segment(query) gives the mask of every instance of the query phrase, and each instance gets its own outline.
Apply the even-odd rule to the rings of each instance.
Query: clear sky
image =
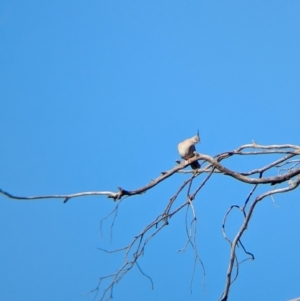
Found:
[[[176,164],[178,142],[200,131],[201,141],[198,151],[212,156],[247,143],[274,144],[290,143],[299,145],[300,77],[300,2],[295,0],[285,1],[65,1],[37,1],[1,0],[0,9],[0,188],[17,195],[35,195],[72,193],[84,191],[128,189],[139,188]],[[102,237],[99,228],[101,219],[114,208],[114,203],[105,197],[89,197],[74,199],[63,205],[60,200],[16,201],[0,196],[0,301],[93,300],[94,294],[83,295],[95,287],[99,277],[112,273],[122,264],[123,254],[107,255],[96,248],[112,249],[125,245],[159,214],[187,175],[178,174],[143,195],[126,199],[121,206],[114,228],[112,244],[109,233],[111,219],[105,222]],[[171,219],[169,226],[150,243],[140,263],[143,270],[154,281],[154,291],[147,279],[135,268],[114,288],[114,301],[217,300],[224,286],[230,246],[222,238],[221,226],[224,215],[232,203],[242,204],[252,187],[221,176],[214,176],[195,202],[198,218],[198,241],[201,258],[206,268],[205,291],[201,267],[197,266],[192,295],[190,289],[194,258],[190,248],[184,253],[176,253],[186,242],[183,213]],[[299,190],[275,197],[277,208],[269,198],[259,205],[247,231],[245,243],[256,259],[242,264],[239,277],[231,291],[231,301],[287,300],[300,296],[300,237],[300,207]],[[258,167],[253,158],[242,158],[235,166],[238,171],[246,170],[250,164]],[[239,227],[241,218],[233,215],[230,222],[233,230]]]

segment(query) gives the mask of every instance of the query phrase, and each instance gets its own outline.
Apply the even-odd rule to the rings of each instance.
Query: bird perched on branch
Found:
[[[201,141],[200,140],[199,133],[199,129],[196,135],[191,138],[187,139],[183,141],[178,144],[178,151],[181,157],[182,158],[186,160],[190,159],[190,158],[194,157],[194,152],[196,151],[195,144],[196,144]],[[190,165],[192,169],[196,169],[200,168],[200,165],[198,161],[194,161],[196,162],[192,162]]]

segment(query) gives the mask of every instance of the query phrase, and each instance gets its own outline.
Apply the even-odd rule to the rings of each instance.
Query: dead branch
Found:
[[[225,215],[222,226],[222,231],[224,238],[230,244],[230,253],[228,267],[225,280],[225,287],[219,301],[227,301],[229,297],[229,292],[233,282],[238,277],[241,263],[249,259],[254,259],[254,255],[246,250],[242,242],[242,237],[248,226],[254,211],[258,203],[268,196],[272,197],[275,194],[288,192],[297,188],[300,184],[300,158],[300,147],[292,144],[276,145],[259,145],[254,142],[250,144],[245,144],[234,150],[221,153],[213,157],[203,154],[193,153],[196,155],[187,161],[180,162],[170,170],[161,172],[159,176],[144,186],[131,191],[118,187],[118,192],[106,191],[93,191],[70,194],[59,194],[39,196],[17,196],[0,189],[0,193],[11,199],[22,200],[63,199],[64,203],[73,198],[87,196],[106,196],[116,201],[116,208],[106,217],[101,222],[101,227],[103,221],[110,216],[114,216],[111,226],[111,231],[115,221],[120,203],[124,198],[144,193],[175,174],[191,174],[176,191],[167,203],[164,210],[124,247],[113,250],[98,249],[108,253],[124,252],[124,263],[116,272],[100,278],[96,288],[90,292],[98,293],[103,280],[109,279],[109,283],[102,291],[100,300],[106,300],[111,299],[114,287],[135,265],[143,276],[149,279],[153,288],[153,281],[141,268],[138,262],[144,252],[147,245],[163,228],[169,224],[169,219],[180,211],[185,208],[192,213],[192,220],[188,224],[187,215],[185,220],[187,237],[187,242],[181,251],[185,251],[189,245],[193,249],[195,261],[194,270],[198,261],[203,269],[203,278],[205,278],[204,264],[200,257],[196,242],[197,224],[197,216],[193,203],[202,189],[213,175],[224,175],[253,186],[243,205],[234,204],[228,210]],[[242,172],[230,169],[222,162],[235,156],[261,156],[276,155],[280,157],[261,167]],[[243,222],[232,241],[226,233],[226,221],[232,210],[239,210],[243,216]],[[199,161],[201,168],[190,171],[183,170],[194,161]],[[237,245],[241,247],[247,258],[239,262],[236,252]],[[264,185],[268,190],[254,197],[258,185]],[[183,203],[175,206],[176,202],[186,190]],[[285,187],[277,189],[277,185],[285,182]],[[265,177],[264,174],[268,171],[272,176]],[[201,176],[204,177],[201,182],[197,183]],[[274,185],[272,190],[267,184]],[[197,186],[192,188],[192,183]],[[192,282],[194,276],[193,270]]]
[[[232,272],[234,264],[236,260],[236,253],[235,255],[237,245],[241,238],[244,232],[247,228],[252,215],[255,208],[258,203],[258,202],[262,201],[265,197],[279,193],[282,193],[290,191],[296,188],[300,185],[300,177],[296,177],[298,178],[287,187],[284,188],[271,190],[266,192],[262,194],[257,197],[256,198],[251,205],[248,212],[245,217],[244,221],[231,244],[231,250],[229,264],[227,272],[226,282],[224,291],[221,298],[218,300],[222,301],[226,301],[228,298],[229,290],[232,282],[231,281]]]

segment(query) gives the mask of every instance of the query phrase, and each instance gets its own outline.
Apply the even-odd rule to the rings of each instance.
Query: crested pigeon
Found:
[[[178,144],[178,151],[181,157],[182,158],[186,160],[190,159],[190,158],[194,157],[194,152],[196,151],[195,144],[199,142],[200,142],[199,131],[198,129],[197,135],[196,135],[191,138],[185,140]],[[194,161],[196,162],[192,162],[190,165],[192,169],[196,169],[200,168],[200,165],[198,161]]]

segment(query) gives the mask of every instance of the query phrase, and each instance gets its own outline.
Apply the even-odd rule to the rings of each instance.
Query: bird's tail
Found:
[[[198,161],[194,161],[196,162],[192,162],[190,165],[192,169],[196,169],[200,168],[200,165]]]

